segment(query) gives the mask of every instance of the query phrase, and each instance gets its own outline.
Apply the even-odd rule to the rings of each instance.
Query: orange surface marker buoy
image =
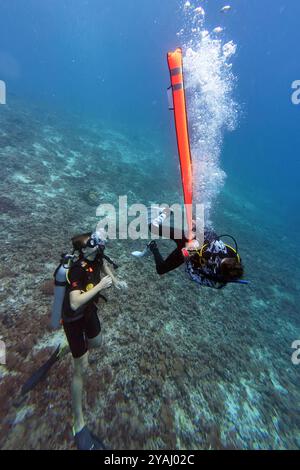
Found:
[[[178,150],[181,170],[181,174],[187,222],[190,234],[189,239],[191,239],[192,225],[193,182],[192,169],[192,160],[191,156],[187,114],[183,71],[182,48],[177,48],[174,52],[169,52],[167,55],[168,64],[170,72],[174,114],[176,131]]]

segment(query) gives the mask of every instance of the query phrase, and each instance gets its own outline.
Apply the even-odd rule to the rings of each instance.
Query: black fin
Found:
[[[102,441],[96,436],[90,432],[86,425],[79,433],[76,433],[74,437],[76,445],[78,450],[108,450],[104,445]]]
[[[109,448],[105,446],[101,440],[95,435],[92,432],[91,434],[95,446],[95,450],[110,450]]]
[[[29,377],[22,387],[21,391],[21,395],[25,395],[26,394],[30,391],[40,382],[45,378],[50,369],[53,365],[59,359],[60,345],[59,345],[55,351],[47,361],[37,370]]]

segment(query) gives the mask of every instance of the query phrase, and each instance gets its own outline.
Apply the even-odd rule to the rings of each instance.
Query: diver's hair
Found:
[[[77,235],[76,235],[71,239],[73,246],[73,247],[75,251],[81,251],[85,246],[86,241],[91,237],[92,233],[93,232],[89,232]]]
[[[220,267],[221,271],[222,278],[223,278],[225,282],[229,282],[238,280],[242,278],[244,273],[244,269],[242,263],[236,258],[225,258],[222,262]]]

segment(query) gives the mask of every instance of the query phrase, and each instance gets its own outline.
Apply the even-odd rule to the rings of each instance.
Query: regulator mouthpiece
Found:
[[[101,238],[98,232],[94,232],[90,237],[86,243],[86,247],[94,248],[97,247],[100,249],[104,250],[105,249],[106,241]]]

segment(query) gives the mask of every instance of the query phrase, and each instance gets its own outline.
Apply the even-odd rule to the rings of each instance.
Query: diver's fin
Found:
[[[61,346],[59,345],[55,351],[47,361],[37,370],[29,377],[22,387],[21,392],[21,396],[25,395],[30,391],[40,382],[45,378],[50,369],[53,365],[61,356]]]
[[[75,442],[78,450],[107,450],[107,449],[99,438],[90,432],[86,425],[84,426],[81,431],[75,434],[74,435]]]
[[[147,246],[146,246],[144,250],[142,251],[135,251],[131,253],[131,255],[138,258],[147,256],[150,252]]]
[[[133,256],[138,257],[143,257],[151,254],[153,249],[157,249],[157,245],[155,240],[151,240],[146,246],[145,248],[142,252],[136,251],[131,253]]]
[[[157,206],[152,206],[147,208],[147,221],[148,225],[153,224],[154,226],[158,226],[163,224],[166,219],[172,214],[175,212],[168,206],[161,206],[163,207]]]
[[[105,446],[103,442],[95,435],[92,432],[91,435],[95,446],[95,450],[110,450],[109,448]]]

